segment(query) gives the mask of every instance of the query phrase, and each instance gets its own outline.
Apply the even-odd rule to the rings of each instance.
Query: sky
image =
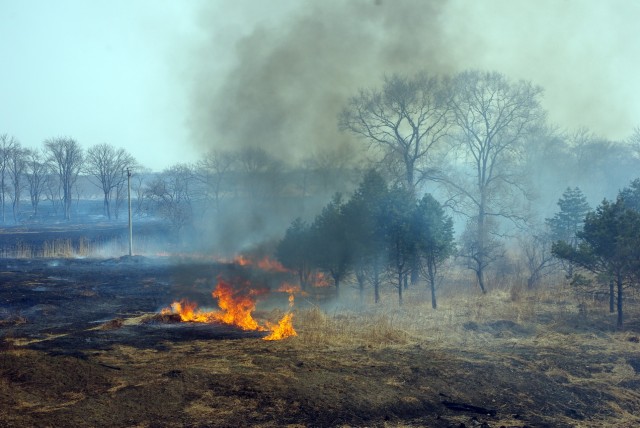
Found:
[[[353,138],[338,131],[336,117],[345,102],[361,88],[379,87],[384,75],[424,70],[436,74],[451,74],[471,68],[501,72],[513,80],[526,79],[545,88],[543,102],[552,123],[567,131],[583,126],[606,138],[625,139],[640,122],[640,78],[640,44],[636,27],[640,17],[640,2],[633,0],[445,0],[237,0],[91,0],[0,0],[0,132],[14,136],[26,147],[40,147],[46,138],[72,136],[85,148],[102,142],[125,148],[143,165],[157,171],[179,162],[193,162],[209,149],[260,146],[295,161],[310,153],[352,146]]]

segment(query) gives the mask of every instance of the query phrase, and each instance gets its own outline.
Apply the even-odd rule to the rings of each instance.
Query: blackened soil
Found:
[[[637,426],[640,400],[636,334],[611,338],[619,344],[581,342],[553,346],[532,327],[507,320],[466,323],[461,330],[481,339],[463,348],[437,348],[428,340],[385,346],[354,345],[310,340],[313,326],[301,329],[297,338],[276,342],[260,341],[263,333],[247,332],[220,325],[204,325],[163,322],[150,316],[176,299],[186,297],[204,306],[215,306],[210,293],[219,277],[255,283],[267,289],[282,279],[221,263],[128,257],[106,260],[0,260],[0,426],[14,427],[37,426],[155,427],[166,426],[213,427],[259,426],[267,427],[298,426],[557,427]]]

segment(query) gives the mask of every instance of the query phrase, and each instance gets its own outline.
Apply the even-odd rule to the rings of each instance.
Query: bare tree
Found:
[[[7,190],[6,183],[8,171],[8,167],[11,153],[17,142],[14,137],[3,133],[0,137],[0,203],[2,214],[2,223],[6,222],[5,212],[6,198],[6,194]]]
[[[104,197],[103,203],[105,215],[110,219],[112,215],[111,204],[114,190],[122,192],[122,188],[127,179],[127,168],[133,168],[136,164],[135,159],[123,148],[118,149],[111,145],[105,143],[94,146],[88,149],[86,154],[85,167],[86,173],[95,180],[94,184],[102,190]]]
[[[147,197],[161,216],[172,224],[175,232],[179,233],[181,229],[191,223],[193,219],[192,194],[192,185],[194,178],[193,169],[190,165],[184,164],[177,164],[164,171],[150,183],[147,189]]]
[[[83,165],[84,157],[83,151],[75,139],[67,137],[59,137],[46,140],[45,145],[50,160],[57,173],[62,191],[62,197],[64,212],[64,219],[70,220],[72,202],[73,200],[73,189]]]
[[[385,167],[391,170],[397,178],[415,194],[416,186],[433,175],[433,170],[436,166],[433,158],[437,144],[447,135],[450,125],[448,85],[439,78],[430,76],[423,72],[409,78],[396,75],[385,78],[382,90],[361,90],[358,95],[350,99],[348,104],[339,117],[339,127],[363,138],[369,143],[369,148],[380,152]]]
[[[135,207],[134,212],[139,216],[143,216],[146,208],[146,203],[147,189],[145,185],[148,177],[151,172],[149,168],[139,166],[136,170],[134,174],[132,174],[132,184],[131,184],[135,202]]]
[[[274,157],[261,147],[246,147],[239,150],[237,157],[237,162],[240,171],[243,175],[247,194],[251,202],[257,202],[259,196],[265,200],[276,195],[282,188],[282,172],[284,167],[283,163]]]
[[[29,193],[34,216],[38,216],[38,209],[40,201],[45,190],[48,176],[48,168],[43,151],[39,150],[28,150],[26,156],[25,174],[29,188]]]
[[[526,220],[524,212],[519,211],[518,197],[528,196],[519,165],[522,154],[522,143],[525,137],[544,115],[538,102],[543,89],[524,81],[513,83],[508,81],[505,76],[494,72],[467,71],[460,74],[454,79],[454,93],[452,105],[458,132],[453,149],[457,164],[462,162],[469,172],[442,177],[459,198],[461,211],[470,219],[467,249],[474,250],[463,254],[471,261],[470,268],[475,272],[480,290],[485,293],[485,269],[496,258],[498,247],[494,239],[497,233],[498,222],[488,220],[500,218],[522,223]]]
[[[530,233],[519,238],[520,248],[525,261],[528,274],[527,281],[527,287],[531,289],[537,286],[542,279],[554,272],[557,265],[557,261],[551,251],[553,241],[549,230],[542,229],[531,230]]]
[[[8,168],[7,168],[12,188],[12,210],[14,223],[18,223],[19,219],[20,202],[24,185],[23,178],[26,166],[26,160],[27,150],[22,147],[20,143],[16,141],[12,149],[8,153]]]
[[[220,203],[224,194],[224,184],[232,171],[237,159],[236,154],[226,151],[211,150],[205,156],[196,166],[196,172],[195,176],[204,186],[206,192],[205,199],[209,200],[213,199],[216,211],[220,211]]]

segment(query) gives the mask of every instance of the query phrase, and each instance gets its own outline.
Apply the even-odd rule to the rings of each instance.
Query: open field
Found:
[[[204,305],[213,303],[210,293],[218,276],[245,278],[274,290],[287,274],[262,272],[232,264],[162,258],[127,257],[118,259],[1,259],[0,269],[0,425],[10,427],[39,426],[125,426],[136,427],[173,426],[290,426],[571,427],[630,427],[640,425],[640,315],[637,305],[630,303],[625,331],[613,331],[614,320],[601,302],[578,301],[568,288],[537,291],[494,289],[484,296],[469,288],[441,292],[438,310],[432,310],[423,288],[410,288],[405,296],[406,304],[399,309],[393,290],[387,290],[381,305],[363,304],[347,289],[342,290],[342,301],[333,300],[334,289],[322,286],[296,298],[293,322],[299,336],[275,342],[261,340],[263,332],[248,332],[222,325],[146,323],[141,321],[178,298],[187,297]],[[287,293],[272,292],[257,304],[256,319],[275,321],[287,307]]]

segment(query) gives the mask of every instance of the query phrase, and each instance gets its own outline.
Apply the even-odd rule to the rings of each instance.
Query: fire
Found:
[[[293,327],[292,321],[293,313],[288,313],[280,320],[276,326],[270,326],[271,332],[268,336],[264,337],[264,340],[280,340],[289,337],[293,336],[297,336],[297,333]]]
[[[313,282],[313,286],[318,287],[327,287],[331,286],[331,283],[324,273],[320,272],[317,272],[313,278],[312,280]]]
[[[235,326],[244,330],[255,331],[272,331],[264,340],[278,340],[297,335],[292,323],[293,313],[286,313],[276,326],[267,323],[267,327],[262,326],[253,318],[252,314],[256,306],[256,297],[263,292],[245,287],[235,288],[225,280],[219,280],[211,296],[218,299],[219,311],[203,311],[197,308],[197,304],[186,300],[177,301],[161,311],[161,315],[178,314],[182,322],[212,323],[217,322]],[[292,292],[289,297],[289,305],[293,306],[294,300]]]
[[[292,294],[301,292],[301,287],[298,285],[293,285],[286,282],[283,282],[280,286],[276,291],[281,292],[289,293]]]
[[[301,288],[299,285],[293,285],[285,282],[281,284],[281,285],[276,291],[280,292],[289,293],[288,302],[289,300],[289,306],[293,308],[294,302],[294,294],[297,293],[302,293]]]
[[[240,266],[250,266],[254,263],[252,261],[243,255],[238,255],[234,257],[233,262],[234,263]]]
[[[161,312],[162,315],[174,314],[178,314],[183,322],[196,322],[205,323],[214,322],[216,319],[216,312],[204,312],[198,309],[196,303],[187,301],[186,298],[178,302],[173,302],[168,308],[164,308]]]
[[[274,272],[290,272],[290,270],[286,268],[278,261],[265,256],[261,259],[257,260],[251,257],[240,254],[234,257],[232,262],[240,266],[244,267],[255,266],[265,271]]]
[[[260,260],[259,260],[257,264],[259,268],[267,271],[276,272],[290,272],[289,269],[285,268],[279,261],[271,259],[266,256]]]
[[[260,293],[250,289],[248,293],[241,290],[236,290],[228,283],[220,280],[212,294],[214,298],[218,298],[218,305],[223,312],[217,314],[217,320],[223,323],[237,326],[245,330],[255,330],[260,331],[264,330],[251,315],[255,308],[255,296]]]

